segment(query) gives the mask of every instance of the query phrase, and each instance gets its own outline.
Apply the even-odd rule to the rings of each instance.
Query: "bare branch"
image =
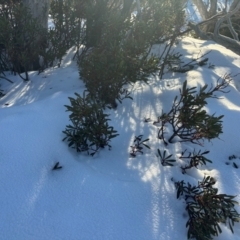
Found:
[[[1,78],[8,81],[8,82],[13,83],[11,80],[4,76],[0,75],[0,79]]]
[[[238,52],[240,48],[240,44],[239,39],[232,25],[230,18],[239,11],[240,7],[240,3],[238,0],[238,3],[235,8],[235,9],[231,11],[226,14],[224,14],[224,12],[219,13],[212,17],[206,20],[201,22],[198,24],[196,24],[189,22],[188,26],[195,31],[195,32],[201,39],[208,40],[213,40],[217,43],[221,45],[226,46],[225,47]],[[206,24],[213,20],[217,19],[215,18],[219,18],[216,23],[214,31],[214,33],[205,33],[198,27],[204,24]],[[234,39],[231,38],[223,35],[219,34],[219,30],[221,26],[224,21],[228,21],[228,26],[230,30],[234,37]]]
[[[235,40],[239,41],[238,35],[234,28],[233,28],[231,19],[230,18],[229,16],[227,19],[228,25],[227,25],[232,35]]]
[[[192,0],[192,1],[197,8],[202,18],[203,20],[204,18],[204,20],[208,18],[208,14],[207,7],[203,1],[204,0]]]
[[[229,12],[224,16],[219,19],[216,24],[214,31],[214,37],[218,37],[217,36],[219,33],[219,29],[222,23],[233,15],[240,9],[240,2],[239,2],[234,10],[233,10]]]

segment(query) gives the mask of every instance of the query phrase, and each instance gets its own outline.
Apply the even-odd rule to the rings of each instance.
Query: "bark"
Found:
[[[29,9],[33,17],[33,18],[37,19],[38,23],[45,29],[47,30],[48,28],[48,16],[50,5],[50,0],[21,0],[21,1],[25,7],[26,6]],[[30,66],[28,66],[28,68],[24,70],[26,75],[26,80],[28,80],[28,78],[27,71],[32,70],[38,70],[40,69],[39,58],[37,55],[33,60],[32,58],[32,65]],[[40,41],[44,44],[45,40]],[[39,35],[39,40],[42,36]]]
[[[240,10],[240,3],[238,0],[238,3],[235,8],[235,9],[231,11],[224,15],[222,14],[217,14],[217,15],[210,18],[211,19],[206,20],[201,23],[197,24],[189,23],[189,27],[191,27],[199,37],[205,40],[213,40],[217,43],[224,46],[229,49],[230,49],[238,54],[240,54],[240,43],[237,37],[234,39],[228,37],[220,34],[219,31],[220,28],[222,23],[227,20],[228,21],[230,21],[231,16],[232,16],[237,12]],[[214,18],[215,20],[217,16],[218,19],[215,26],[214,33],[205,33],[198,27],[204,23],[207,24],[213,20]],[[232,25],[228,23],[228,26],[234,34],[234,29],[231,29]]]
[[[216,24],[213,36],[214,36],[214,40],[217,42],[223,42],[227,44],[232,45],[239,48],[240,50],[240,45],[239,40],[236,32],[236,36],[235,33],[235,31],[232,26],[230,18],[236,13],[240,10],[240,2],[238,2],[238,3],[235,8],[235,9],[229,12],[224,16],[219,19]],[[229,28],[233,35],[233,36],[235,35],[235,40],[228,37],[224,36],[220,34],[219,35],[219,30],[222,23],[227,20],[229,23],[230,20],[230,23],[228,25]]]
[[[205,4],[203,0],[192,0],[193,4],[194,3],[198,10],[203,20],[204,20],[208,19],[217,14],[217,4],[218,0],[210,0],[209,4],[210,4],[209,6]],[[209,24],[204,26],[203,31],[208,32],[213,32],[214,28],[214,22],[210,22]],[[209,11],[208,9],[209,7]]]
[[[42,1],[36,0],[22,0],[22,2],[25,6],[29,8],[34,18],[37,18],[39,22],[44,28],[48,28],[48,16],[50,4],[50,1],[48,0],[40,0]]]
[[[192,0],[192,1],[197,8],[203,20],[209,19],[208,18],[208,16],[207,7],[202,0]]]
[[[216,14],[217,12],[217,4],[218,0],[211,0],[211,3],[210,8],[208,12],[208,18],[209,18]]]
[[[237,5],[239,2],[239,0],[234,0],[230,7],[230,11],[234,10],[237,6]]]

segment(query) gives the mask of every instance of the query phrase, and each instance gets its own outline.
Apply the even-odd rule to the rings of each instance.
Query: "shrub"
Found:
[[[87,88],[91,95],[94,96],[105,105],[117,106],[116,100],[121,100],[130,95],[125,95],[126,91],[125,85],[131,83],[138,81],[147,81],[150,76],[155,74],[159,69],[159,58],[150,54],[153,44],[159,42],[163,42],[168,39],[173,39],[172,44],[184,22],[184,14],[182,10],[185,0],[179,1],[171,0],[169,1],[148,1],[143,4],[143,8],[136,16],[129,14],[121,14],[119,7],[122,4],[109,4],[110,1],[106,1],[102,7],[96,10],[97,5],[91,4],[92,11],[87,11],[86,35],[89,40],[89,35],[93,37],[91,43],[87,42],[87,46],[91,47],[83,57],[79,59],[79,70],[81,79],[85,82]],[[101,17],[97,18],[101,12]],[[99,31],[93,31],[94,28]],[[95,26],[96,24],[101,26]]]
[[[84,41],[85,37],[84,33],[83,20],[84,15],[83,12],[85,0],[67,0],[61,1],[57,0],[53,0],[50,5],[50,9],[49,13],[51,14],[51,18],[55,26],[49,30],[48,39],[47,49],[43,58],[46,59],[45,66],[53,66],[58,59],[58,64],[61,63],[62,58],[70,47],[76,46],[78,52],[79,47]]]
[[[166,154],[166,150],[165,149],[162,153],[160,150],[159,148],[157,151],[157,155],[155,156],[157,156],[159,160],[163,167],[164,166],[171,166],[171,167],[175,165],[172,163],[176,162],[176,160],[172,158],[172,154],[171,154],[167,156]]]
[[[196,87],[188,88],[187,85],[187,81],[185,81],[181,90],[180,91],[180,96],[179,100],[177,95],[175,98],[171,109],[168,113],[164,113],[159,117],[157,122],[162,123],[158,133],[158,137],[163,140],[166,145],[167,143],[164,137],[166,124],[169,123],[172,128],[172,135],[168,138],[168,142],[172,143],[177,136],[181,141],[189,141],[193,143],[196,143],[201,145],[203,140],[206,139],[210,140],[218,137],[222,132],[222,121],[223,115],[216,117],[215,114],[211,115],[207,114],[206,110],[204,110],[204,106],[207,104],[206,99],[211,98],[216,98],[215,92],[224,92],[224,90],[229,84],[231,80],[230,75],[226,75],[222,78],[219,78],[216,86],[206,90],[208,86],[207,84],[200,88],[199,93],[196,92]]]
[[[63,140],[69,141],[68,146],[75,148],[79,152],[83,152],[85,151],[89,154],[93,156],[100,148],[104,148],[105,146],[111,147],[110,143],[111,139],[119,135],[108,123],[109,119],[107,114],[105,114],[100,106],[96,102],[91,99],[90,95],[84,92],[83,97],[76,93],[75,94],[77,99],[69,97],[70,103],[71,101],[71,106],[65,106],[71,113],[69,117],[72,125],[67,125],[65,131],[62,132],[67,136]]]
[[[199,182],[197,186],[193,186],[189,183],[187,184],[183,181],[175,183],[177,190],[177,199],[181,196],[185,196],[186,205],[186,209],[188,213],[189,217],[185,227],[188,227],[188,239],[194,238],[197,240],[209,240],[213,239],[213,236],[218,236],[219,233],[221,233],[220,223],[228,224],[233,234],[233,227],[235,222],[239,222],[240,218],[239,214],[234,207],[238,202],[234,201],[235,196],[228,195],[224,194],[218,194],[218,189],[213,187],[216,182],[212,177],[208,176],[204,177],[203,181]]]
[[[0,26],[1,30],[0,37],[0,74],[7,70],[11,70],[16,73],[17,73],[25,80],[29,80],[28,71],[33,70],[37,70],[41,71],[50,66],[59,65],[63,57],[68,49],[73,46],[79,46],[81,40],[80,35],[82,30],[80,18],[77,15],[79,2],[72,0],[60,1],[56,0],[51,2],[51,12],[55,27],[49,30],[45,29],[32,15],[29,9],[20,2],[22,1],[7,1],[1,4],[0,5]],[[40,56],[42,59],[41,63],[39,62]],[[19,73],[25,73],[25,76],[24,76]]]
[[[1,27],[0,39],[1,46],[0,53],[0,73],[4,70],[12,70],[20,74],[20,73],[24,72],[26,77],[20,76],[25,80],[29,80],[27,71],[37,68],[39,68],[39,53],[43,51],[46,48],[45,43],[47,33],[45,29],[33,18],[28,8],[19,3],[12,3],[11,1],[6,4],[1,5],[0,12],[0,29]]]
[[[117,46],[113,47],[104,51],[100,48],[96,48],[92,50],[92,52],[81,61],[80,66],[80,72],[81,78],[85,83],[86,87],[91,95],[101,102],[103,106],[107,105],[116,108],[117,106],[116,99],[120,102],[125,98],[131,98],[128,91],[125,86],[126,84],[130,83],[135,82],[144,78],[145,81],[147,73],[141,73],[142,69],[140,67],[141,62],[138,58],[129,56],[129,59],[122,49]],[[156,71],[156,63],[152,58],[149,62]]]
[[[184,168],[183,166],[181,167],[183,175],[185,172],[186,174],[186,169],[189,169],[193,167],[197,168],[200,165],[206,165],[208,161],[210,163],[212,163],[213,162],[204,156],[205,155],[209,153],[209,151],[200,152],[202,151],[200,149],[197,153],[194,149],[194,151],[189,153],[187,156],[185,155],[186,151],[187,150],[183,151],[180,157],[178,158],[183,159],[188,159],[189,161],[188,166],[187,164]]]
[[[90,94],[100,101],[104,105],[109,105],[114,108],[117,106],[116,99],[120,102],[125,98],[129,98],[130,97],[125,85],[130,83],[134,83],[139,80],[143,80],[146,81],[151,74],[157,71],[158,60],[154,57],[144,60],[139,56],[142,54],[146,55],[146,46],[141,45],[132,37],[126,38],[127,32],[130,26],[129,20],[124,21],[123,17],[109,16],[104,29],[102,30],[104,33],[97,46],[92,49],[87,54],[79,63],[80,77],[84,82]]]
[[[150,147],[145,143],[149,141],[149,138],[142,140],[143,135],[138,135],[140,136],[135,136],[134,143],[131,147],[130,145],[131,149],[130,154],[132,157],[136,157],[137,155],[137,153],[139,153],[143,154],[143,149],[146,148],[150,149]]]

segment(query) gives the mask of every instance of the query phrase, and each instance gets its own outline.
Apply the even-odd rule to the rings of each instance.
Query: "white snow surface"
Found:
[[[188,219],[184,199],[176,199],[176,187],[171,179],[197,184],[205,176],[213,176],[217,181],[216,186],[220,192],[236,196],[236,200],[240,203],[240,168],[236,169],[228,159],[231,154],[240,157],[240,75],[235,76],[234,80],[228,88],[229,93],[218,93],[219,99],[210,99],[206,107],[208,112],[223,116],[223,135],[211,142],[205,141],[203,147],[189,143],[176,142],[165,147],[161,140],[156,138],[158,129],[152,122],[145,123],[143,118],[150,118],[154,121],[163,111],[168,112],[175,96],[178,95],[183,82],[187,79],[189,87],[215,84],[218,78],[226,73],[236,74],[240,72],[240,57],[229,50],[210,41],[203,41],[190,38],[181,39],[174,50],[182,53],[186,62],[211,50],[207,56],[210,63],[215,65],[214,70],[204,66],[185,73],[166,73],[162,80],[155,78],[149,79],[149,84],[137,83],[131,87],[133,101],[127,99],[114,110],[106,110],[111,119],[110,123],[121,135],[111,140],[112,150],[103,149],[93,157],[77,152],[62,141],[64,136],[62,132],[69,123],[69,113],[63,105],[70,105],[69,97],[74,97],[74,92],[81,93],[85,90],[84,83],[80,80],[76,62],[71,60],[75,49],[69,49],[60,68],[49,68],[43,73],[30,72],[30,81],[25,83],[18,76],[6,75],[15,83],[11,84],[2,79],[1,88],[5,90],[6,95],[0,99],[0,134],[1,138],[0,149],[0,225],[0,240],[152,240],[179,240],[187,239],[187,229],[185,225]],[[188,170],[186,174],[182,174],[180,166],[187,164],[177,158],[185,148],[189,151],[198,150],[210,150],[208,157],[214,163]],[[148,144],[151,148],[135,158],[131,158],[129,152],[135,136],[141,135],[150,139]],[[226,240],[240,240],[240,224],[235,224],[233,235],[227,226],[221,225],[223,233],[213,239]],[[178,160],[174,167],[163,167],[156,156],[157,149],[164,150]],[[63,168],[55,171],[51,170],[57,161]],[[234,161],[240,166],[240,158]],[[158,51],[158,46],[153,50]],[[236,209],[240,212],[238,205]]]

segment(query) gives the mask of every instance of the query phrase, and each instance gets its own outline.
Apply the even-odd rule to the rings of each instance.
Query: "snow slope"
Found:
[[[64,128],[69,122],[65,106],[69,104],[68,96],[74,96],[74,92],[82,93],[85,88],[83,83],[79,78],[77,66],[71,59],[75,49],[69,50],[60,68],[48,69],[39,75],[35,72],[30,73],[30,82],[25,83],[17,76],[7,75],[15,84],[1,81],[1,88],[5,89],[6,95],[0,99],[0,134],[1,138],[0,149],[0,204],[1,208],[0,221],[0,239],[7,240],[113,240],[164,240],[187,239],[187,230],[185,226],[187,219],[184,200],[176,199],[176,190],[171,178],[178,181],[182,180],[195,184],[206,175],[216,178],[219,192],[237,196],[236,200],[240,202],[240,170],[226,164],[230,155],[240,156],[239,144],[240,140],[240,75],[236,76],[228,89],[228,94],[218,94],[223,98],[209,100],[207,107],[208,113],[224,114],[222,135],[210,143],[206,142],[203,147],[186,143],[169,144],[167,149],[157,137],[157,127],[150,122],[145,124],[144,118],[156,119],[164,111],[168,111],[183,82],[187,79],[189,86],[202,86],[206,83],[210,85],[216,83],[218,77],[230,72],[234,75],[240,72],[240,57],[232,52],[212,42],[202,41],[190,38],[183,38],[175,49],[183,54],[186,62],[211,50],[208,55],[210,63],[215,65],[215,70],[204,66],[183,74],[167,72],[163,80],[151,79],[148,85],[139,82],[131,88],[133,100],[126,100],[115,110],[106,110],[111,116],[111,123],[120,135],[111,141],[112,150],[104,149],[93,157],[77,153],[62,141]],[[191,150],[195,149],[210,150],[208,157],[213,163],[199,168],[188,170],[184,176],[179,168],[184,164],[179,159],[175,167],[164,167],[159,163],[156,154],[158,148],[172,154],[176,157],[185,149]],[[130,158],[129,151],[135,137],[141,134],[150,139],[149,144],[151,148],[135,158]],[[216,239],[225,240],[230,239],[235,240],[240,239],[240,225],[236,223],[234,236],[227,226],[222,226],[223,233]],[[63,168],[56,171],[51,170],[57,161]],[[236,164],[240,164],[240,159],[235,159]]]

